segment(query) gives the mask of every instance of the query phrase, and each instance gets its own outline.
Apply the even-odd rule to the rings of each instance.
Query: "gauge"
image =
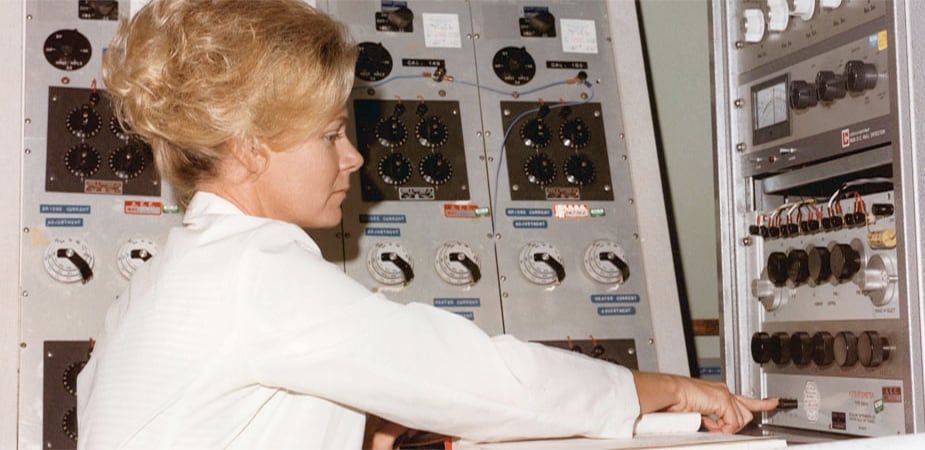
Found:
[[[410,161],[399,153],[391,153],[380,160],[378,167],[378,172],[383,181],[389,184],[396,185],[400,185],[406,183],[410,177],[412,169]]]
[[[93,147],[85,143],[72,146],[65,155],[64,163],[69,172],[76,176],[83,178],[93,175],[99,170],[101,162],[101,158],[99,154]]]
[[[446,143],[448,132],[447,127],[443,121],[437,116],[430,116],[420,121],[416,128],[416,134],[419,143],[423,146],[430,148],[440,147]]]
[[[381,43],[363,42],[358,45],[358,56],[355,69],[356,77],[362,80],[372,82],[381,80],[387,77],[390,73],[393,66],[393,62],[390,53]]]
[[[529,182],[535,184],[542,185],[546,185],[552,182],[555,178],[556,173],[555,164],[547,155],[541,153],[531,156],[524,166],[525,173]]]
[[[595,171],[593,162],[587,156],[581,155],[573,155],[565,162],[565,176],[567,181],[571,184],[582,186],[587,185],[592,183],[595,177]]]
[[[505,47],[500,50],[494,55],[492,63],[495,74],[505,83],[517,86],[527,83],[532,80],[536,72],[536,66],[534,60],[524,47]]]
[[[441,153],[434,153],[425,157],[421,162],[420,171],[423,178],[428,184],[445,184],[451,177],[453,172],[450,164]]]
[[[90,59],[92,55],[92,48],[89,40],[82,34],[76,30],[71,30],[63,29],[55,32],[48,36],[44,44],[44,54],[47,61],[56,68],[67,71],[77,70],[83,67]]]
[[[786,87],[786,83],[781,82],[757,91],[754,95],[755,103],[755,129],[763,129],[784,122],[788,121],[788,99]]]
[[[580,118],[577,118],[566,121],[560,126],[559,136],[564,146],[574,149],[582,148],[590,142],[590,131],[588,125]]]
[[[144,144],[134,141],[117,149],[111,153],[108,161],[110,169],[119,178],[125,180],[134,178],[141,174],[145,169],[150,158],[151,150]]]
[[[551,140],[551,133],[549,127],[543,119],[539,118],[535,118],[525,123],[521,130],[521,135],[524,145],[533,148],[541,148],[546,146]]]
[[[376,136],[379,143],[383,146],[389,148],[394,148],[402,146],[405,142],[407,137],[407,130],[404,124],[395,116],[390,116],[379,120],[376,126]]]
[[[93,136],[97,134],[101,127],[101,119],[98,113],[88,104],[84,104],[71,111],[67,116],[65,123],[68,130],[75,136],[80,139],[85,139]]]

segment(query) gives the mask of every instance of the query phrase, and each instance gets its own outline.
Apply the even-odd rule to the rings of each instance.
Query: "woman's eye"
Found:
[[[332,144],[338,140],[343,134],[338,132],[339,133],[331,133],[324,136],[324,138],[327,142]]]

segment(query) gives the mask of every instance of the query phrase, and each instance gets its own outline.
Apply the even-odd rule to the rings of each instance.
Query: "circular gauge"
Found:
[[[534,184],[542,185],[546,185],[552,182],[555,178],[556,169],[555,164],[547,155],[541,153],[533,156],[525,163],[524,168],[528,181]]]
[[[402,146],[405,142],[407,137],[407,130],[404,124],[395,116],[389,116],[379,120],[376,126],[376,138],[381,145],[388,148],[394,148]]]
[[[492,63],[495,74],[505,83],[517,86],[524,84],[532,80],[536,72],[536,67],[533,57],[522,47],[505,47],[500,50],[494,55]]]
[[[120,140],[127,141],[133,138],[133,135],[121,125],[116,117],[112,116],[109,123],[109,127],[111,132]]]
[[[71,364],[66,368],[62,376],[62,382],[66,391],[72,395],[76,396],[77,386],[77,376],[86,364],[86,361],[79,361]]]
[[[96,135],[101,127],[101,119],[98,113],[89,105],[85,104],[74,109],[67,115],[65,123],[67,129],[75,136],[80,139],[84,139]]]
[[[378,167],[378,172],[383,181],[389,184],[396,185],[401,185],[407,182],[410,177],[412,169],[410,161],[399,153],[391,153],[380,160]]]
[[[135,141],[118,148],[110,154],[108,163],[111,170],[118,178],[126,180],[134,178],[141,174],[145,169],[151,152],[150,148],[139,142]]]
[[[64,163],[67,169],[74,175],[82,178],[90,176],[94,174],[99,170],[101,162],[101,158],[99,154],[93,147],[85,143],[72,146],[65,155]]]
[[[437,185],[446,183],[451,177],[453,172],[450,164],[441,153],[434,153],[427,156],[421,161],[420,170],[422,176],[426,183]]]
[[[380,43],[368,42],[363,42],[358,45],[358,55],[355,70],[356,77],[362,80],[372,82],[381,80],[387,77],[390,73],[393,66],[393,62],[390,54],[386,48]]]
[[[445,144],[447,140],[448,130],[444,122],[438,116],[430,116],[420,121],[416,127],[416,136],[420,145],[430,148],[434,148],[439,147]]]
[[[581,118],[577,118],[566,121],[560,128],[559,136],[564,146],[574,149],[585,147],[590,141],[590,132],[589,128]]]
[[[594,163],[587,157],[583,155],[573,155],[565,162],[565,176],[567,181],[571,184],[582,186],[590,184],[594,181],[595,175]]]
[[[92,55],[92,48],[89,40],[82,34],[76,30],[71,30],[63,29],[53,33],[46,38],[43,49],[46,60],[55,67],[62,70],[69,71],[80,69],[89,61]]]
[[[534,118],[523,125],[520,132],[524,145],[533,148],[541,148],[546,146],[551,140],[551,135],[549,127],[543,119],[539,118]]]

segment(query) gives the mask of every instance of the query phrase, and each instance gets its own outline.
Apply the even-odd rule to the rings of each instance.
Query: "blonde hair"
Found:
[[[236,139],[257,141],[274,150],[282,149],[318,131],[342,109],[351,89],[357,50],[343,25],[299,0],[155,0],[143,8],[128,22],[123,22],[104,57],[103,79],[113,101],[113,111],[124,125],[152,146],[158,171],[172,184],[178,202],[185,207],[196,190],[197,184],[214,176],[232,141]]]

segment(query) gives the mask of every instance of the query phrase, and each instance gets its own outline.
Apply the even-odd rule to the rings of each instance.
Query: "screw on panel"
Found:
[[[740,49],[744,48],[745,47],[745,43],[742,41],[736,41],[735,44],[735,48]]]
[[[629,197],[628,202],[630,205],[634,204],[634,199],[630,198]]]
[[[580,98],[583,100],[587,100],[589,96],[588,95],[586,92],[582,92],[580,95]]]
[[[486,130],[484,133],[485,137],[489,137],[491,136],[491,132],[490,130]]]
[[[486,234],[486,238],[491,239],[493,238],[493,235],[491,233],[487,233],[489,234]]]
[[[630,355],[634,355],[635,353],[635,349],[631,347],[627,349],[627,353]]]
[[[26,342],[22,342],[18,345],[22,348],[27,348],[27,344]]]
[[[625,139],[625,133],[621,132],[620,134],[619,132],[619,138],[622,139],[620,140]]]
[[[511,112],[509,109],[504,109],[503,111],[503,115],[506,116],[510,116]]]
[[[633,238],[637,240],[639,239],[639,234],[637,233],[633,233]]]
[[[502,237],[503,236],[499,233],[495,235],[495,239],[498,240],[500,240]]]
[[[736,150],[739,152],[741,152],[745,151],[746,147],[745,143],[738,143],[736,146]]]
[[[25,291],[22,291],[22,297],[29,297],[29,292],[27,290],[23,290]]]
[[[519,191],[519,184],[514,184],[510,186],[513,191]]]
[[[502,295],[503,298],[508,298],[509,296],[508,292],[503,292]]]
[[[742,239],[742,245],[745,246],[751,246],[752,242],[752,240],[750,237],[746,237]]]
[[[503,275],[499,277],[499,278],[501,282],[505,282],[506,280],[506,276]]]
[[[466,39],[471,40],[473,37],[471,33],[467,33],[466,35]]]
[[[47,352],[46,357],[49,358],[53,358],[54,356],[52,352]]]
[[[442,89],[438,91],[438,95],[441,97],[445,97],[446,95],[446,91]]]
[[[745,105],[743,104],[745,103],[743,99],[739,98],[741,99],[736,99],[734,102],[734,106],[738,108],[740,108]]]
[[[30,155],[32,151],[30,150],[32,149],[26,148],[24,151],[24,152],[26,155]]]
[[[64,77],[61,79],[61,83],[65,85],[67,85],[71,82],[70,81],[69,77]]]
[[[33,18],[34,17],[30,14],[26,16],[27,21],[28,20],[32,20]]]
[[[480,34],[477,33],[473,35],[474,39],[478,40],[480,38]]]
[[[30,233],[30,228],[26,227],[24,227],[23,230],[23,232],[27,234]]]
[[[479,155],[479,159],[480,161],[484,161],[485,160],[485,156],[483,155]]]
[[[494,158],[492,157],[488,157],[488,161],[491,162],[495,161],[494,160]]]
[[[365,92],[370,96],[374,96],[376,92],[375,89],[371,88],[370,88]]]
[[[31,118],[26,118],[25,120],[25,124],[31,124]]]
[[[604,190],[605,192],[609,192],[611,190],[611,186],[608,184],[606,185],[604,185]]]
[[[481,132],[480,130],[476,132],[477,137],[481,137],[482,135],[482,130]]]
[[[628,156],[626,155],[621,155],[621,159],[625,161],[628,160]]]
[[[649,337],[648,342],[650,345],[654,344],[654,338],[650,338]]]

